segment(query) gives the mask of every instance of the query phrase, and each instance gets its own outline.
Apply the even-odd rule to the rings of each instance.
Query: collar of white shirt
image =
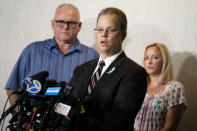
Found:
[[[121,49],[121,51],[117,53],[112,56],[109,57],[104,60],[105,64],[105,65],[102,70],[101,75],[102,77],[103,74],[111,64],[123,51]],[[99,60],[97,64],[97,67],[95,69],[93,75],[95,73],[99,66],[99,63],[102,59],[100,55]]]

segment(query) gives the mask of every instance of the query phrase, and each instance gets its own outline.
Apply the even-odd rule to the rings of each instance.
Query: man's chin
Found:
[[[102,53],[107,53],[109,51],[105,48],[101,48],[98,50]]]
[[[70,38],[63,38],[60,40],[64,43],[69,43],[67,44],[72,43],[73,43],[73,40]]]
[[[63,43],[69,44],[73,44],[73,41],[71,40],[63,40]]]
[[[108,49],[103,49],[99,50],[100,52],[100,53],[108,55],[111,54],[110,50]]]

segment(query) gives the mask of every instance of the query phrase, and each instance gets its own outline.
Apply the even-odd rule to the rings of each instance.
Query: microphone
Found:
[[[66,117],[67,120],[71,120],[75,114],[76,115],[83,114],[85,112],[85,108],[83,104],[82,103],[80,98],[75,99],[71,94],[72,87],[65,82],[66,81],[62,81],[57,84],[58,85],[62,87],[62,89],[58,95],[60,98],[60,100],[57,104],[56,102],[55,108],[55,112],[62,115]]]
[[[46,95],[47,96],[46,92],[48,92],[46,91],[50,89],[48,88],[55,88],[57,85],[57,81],[54,79],[48,79],[46,82],[45,86],[43,87],[39,93],[39,95],[44,95],[45,96]],[[49,91],[49,92],[53,93],[50,91]],[[51,93],[47,94],[50,95],[50,94]]]
[[[46,77],[50,74],[46,71],[41,71],[43,72],[40,72],[34,75],[24,79],[22,83],[23,88],[27,90],[26,91],[30,93],[30,95],[34,95],[40,92],[41,90],[42,85],[44,85],[46,80]]]
[[[55,84],[56,80],[52,79],[49,81],[53,83],[45,84],[47,85],[47,89],[46,90],[45,95],[50,96],[55,95],[59,97],[60,99],[64,99],[65,96],[69,96],[70,94],[70,90],[71,92],[72,87],[68,85],[65,81],[61,81]]]
[[[55,104],[55,112],[61,115],[66,116],[64,117],[68,120],[72,120],[71,119],[73,116],[74,112],[72,108],[73,107],[75,103],[75,99],[74,98],[70,96],[70,91],[72,88],[72,87],[68,85],[65,81],[59,81],[61,82],[57,83],[58,84],[56,85],[61,87],[61,89],[58,95],[58,96],[60,100],[59,102]]]
[[[23,99],[24,101],[25,96],[33,94],[34,96],[37,92],[38,94],[41,90],[41,84],[44,85],[46,77],[50,74],[46,71],[41,71],[43,72],[40,72],[25,79],[24,79],[22,84],[23,86],[23,88],[17,90],[12,93],[13,94],[19,94],[19,96],[17,100],[4,112],[3,111],[2,118],[0,120],[3,118],[5,118],[9,113],[13,112],[16,107],[16,106],[22,104],[20,105],[24,104],[20,102],[22,102]]]
[[[32,80],[37,80],[42,84],[46,83],[45,82],[46,77],[48,77],[49,73],[46,71],[42,71],[38,73],[33,75],[34,76],[30,76],[30,78],[34,79]]]
[[[54,79],[47,79],[46,83],[46,87],[55,87],[57,85],[57,81]]]
[[[63,93],[67,96],[70,96],[71,94],[71,89],[73,88],[64,81],[60,81],[57,85],[63,88],[61,93]]]

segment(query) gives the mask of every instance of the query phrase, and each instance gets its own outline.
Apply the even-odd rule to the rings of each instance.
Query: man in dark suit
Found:
[[[128,131],[133,129],[133,124],[137,113],[140,108],[144,98],[146,92],[147,84],[146,75],[146,71],[139,65],[127,57],[122,50],[122,43],[125,38],[127,34],[127,19],[124,13],[120,10],[116,8],[107,8],[102,10],[99,14],[97,18],[97,28],[95,29],[96,33],[97,40],[97,44],[99,48],[100,57],[79,66],[75,70],[70,84],[73,88],[72,95],[76,98],[80,98],[85,108],[85,113],[81,114],[77,119],[76,126],[78,131]],[[99,65],[100,61],[104,61],[105,64]]]

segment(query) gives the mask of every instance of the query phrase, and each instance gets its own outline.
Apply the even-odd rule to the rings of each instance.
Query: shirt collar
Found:
[[[50,44],[50,49],[55,48],[57,48],[56,41],[55,42],[55,37],[53,37],[52,42],[48,43]]]
[[[109,67],[110,64],[123,52],[121,49],[121,51],[112,56],[109,57],[104,60],[105,64],[105,67]],[[96,65],[98,65],[101,60],[102,60],[101,55],[99,58],[98,64]]]
[[[68,51],[65,55],[69,54],[76,51],[82,51],[83,50],[82,45],[81,45],[79,40],[77,39],[75,43],[73,45]],[[55,37],[53,37],[52,42],[50,44],[50,49],[53,50],[51,49],[55,48],[59,50],[57,46],[57,44],[55,40]]]

